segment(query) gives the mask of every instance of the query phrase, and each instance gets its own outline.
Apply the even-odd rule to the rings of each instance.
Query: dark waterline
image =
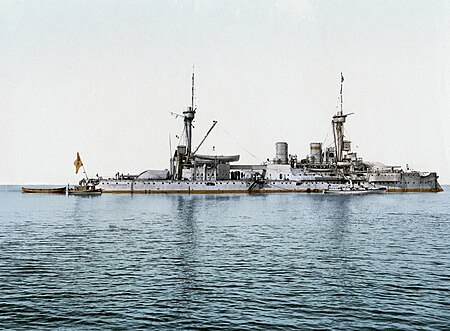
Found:
[[[244,195],[106,195],[98,197],[22,194],[18,186],[0,186],[0,329],[60,328],[65,329],[240,329],[248,330],[327,329],[345,330],[366,328],[383,329],[450,329],[450,200],[449,187],[441,194],[392,194],[365,196],[335,196],[299,194]]]

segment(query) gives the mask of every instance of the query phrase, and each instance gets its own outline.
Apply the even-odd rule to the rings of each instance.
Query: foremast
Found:
[[[184,130],[186,135],[187,157],[189,159],[191,155],[192,151],[192,123],[195,117],[196,109],[194,106],[195,77],[193,71],[192,76],[192,83],[191,102],[191,106],[187,107],[187,110],[183,112],[184,118]]]
[[[187,107],[183,114],[171,113],[177,117],[179,116],[183,117],[184,122],[184,126],[182,136],[186,137],[183,144],[178,145],[175,151],[174,156],[170,160],[170,177],[173,179],[182,179],[183,167],[189,163],[193,155],[192,150],[192,131],[193,127],[192,123],[195,117],[196,109],[194,106],[195,78],[194,71],[192,74],[191,101],[191,105]]]

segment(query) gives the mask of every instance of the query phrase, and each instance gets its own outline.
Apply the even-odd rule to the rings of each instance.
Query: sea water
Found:
[[[42,329],[52,328],[85,330],[126,329],[188,329],[257,330],[328,329],[343,330],[369,328],[380,329],[450,330],[450,186],[443,193],[389,194],[354,196],[331,196],[320,194],[217,195],[135,195],[125,194],[88,197],[41,194],[22,194],[18,186],[0,186],[0,329]]]

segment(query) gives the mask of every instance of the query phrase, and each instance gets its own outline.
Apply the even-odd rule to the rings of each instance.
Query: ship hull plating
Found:
[[[264,193],[322,193],[329,188],[330,182],[322,179],[316,180],[299,181],[283,180],[267,180],[263,182],[258,182],[249,180],[203,181],[189,181],[159,180],[149,181],[127,180],[114,180],[100,181],[97,187],[102,189],[102,193],[122,193],[145,194],[241,194]],[[415,174],[409,174],[405,173],[400,175],[402,181],[393,181],[381,180],[381,178],[371,178],[369,174],[368,182],[378,187],[385,187],[387,192],[391,193],[414,192],[441,192],[442,188],[437,181],[437,177],[434,173],[421,177]],[[394,173],[385,175],[394,177]]]
[[[392,193],[397,192],[408,192],[412,193],[425,192],[442,192],[443,190],[438,181],[438,177],[436,173],[404,172],[386,172],[384,173],[375,173],[367,175],[367,180],[371,183],[380,186],[385,186],[387,191]]]

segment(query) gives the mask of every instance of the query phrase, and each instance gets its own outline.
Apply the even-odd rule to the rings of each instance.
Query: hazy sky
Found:
[[[348,118],[346,129],[355,149],[364,159],[392,165],[408,165],[418,170],[439,172],[441,183],[450,183],[450,1],[367,1],[258,0],[250,1],[169,1],[0,1],[0,109],[1,115],[0,146],[2,153],[0,183],[74,183],[83,177],[75,174],[73,162],[79,150],[89,175],[111,176],[117,172],[137,174],[144,170],[168,168],[170,133],[173,147],[182,129],[182,121],[171,116],[170,111],[181,112],[190,104],[191,72],[195,64],[197,115],[194,132],[194,147],[200,142],[214,119],[218,124],[202,147],[201,153],[210,153],[214,145],[218,154],[241,154],[242,163],[259,163],[275,155],[275,141],[289,142],[289,153],[306,156],[311,142],[331,141],[331,117],[336,111],[341,70],[344,74],[344,111],[356,113]]]

